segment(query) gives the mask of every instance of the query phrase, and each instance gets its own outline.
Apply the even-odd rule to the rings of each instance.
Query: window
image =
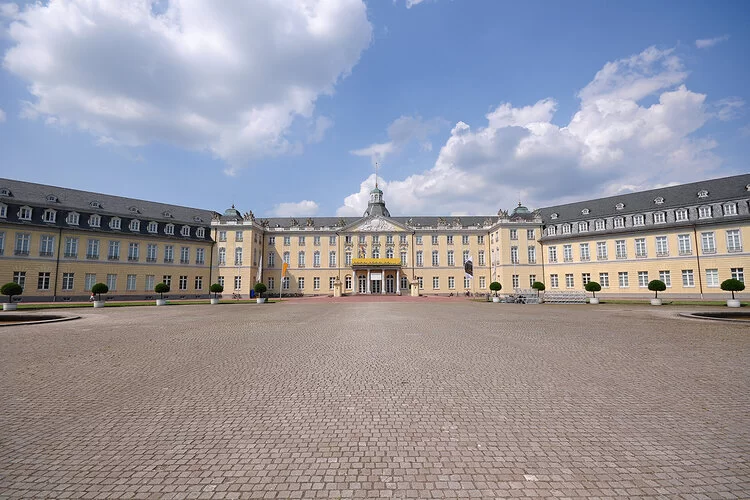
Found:
[[[316,250],[313,255],[313,266],[316,267],[320,267],[320,252]]]
[[[404,245],[407,244],[407,235],[403,234],[400,234],[399,236],[399,240],[400,244]]]
[[[235,231],[235,241],[238,242],[242,242],[244,238],[243,235],[243,231],[241,230],[237,230],[239,231]]]
[[[91,201],[89,205],[91,206],[89,207],[100,209],[98,208],[102,208],[101,203],[97,201]]]
[[[455,289],[455,277],[451,276],[449,277],[448,278],[448,289]]]
[[[625,219],[622,217],[615,217],[613,220],[614,228],[624,228],[625,226]]]
[[[188,247],[183,246],[182,248],[181,246],[180,263],[183,264],[189,264],[190,262],[190,248]]]
[[[66,218],[66,223],[70,225],[79,225],[79,219],[80,217],[78,213],[74,212],[69,212]],[[0,216],[4,216],[1,213],[0,214]],[[0,207],[0,213],[2,210]]]
[[[738,213],[737,208],[737,204],[735,203],[727,203],[723,205],[723,211],[725,216],[730,216],[739,214]]]
[[[243,249],[241,248],[236,248],[235,250],[234,261],[234,265],[237,266],[241,266],[243,262]]]
[[[565,244],[567,245],[563,245],[563,257],[565,262],[572,262],[573,260],[572,249],[572,245],[570,244]]]
[[[225,231],[219,231],[218,234],[218,240],[221,242],[225,242],[226,240],[227,232]]]
[[[517,229],[510,229],[510,239],[513,240],[517,240],[518,238]]]
[[[18,214],[17,214],[19,219],[21,220],[25,220],[30,221],[32,218],[32,209],[29,207],[24,206],[20,208]]]
[[[197,249],[196,250],[196,264],[204,264],[205,262],[205,249],[203,248],[199,248]]]
[[[68,258],[76,258],[78,250],[78,238],[74,237],[66,237],[65,240],[64,252],[64,256]]]
[[[546,231],[547,235],[551,236],[556,235],[556,226],[548,226],[546,229]]]
[[[641,226],[645,224],[645,216],[641,214],[637,215],[633,215],[633,226]]]
[[[551,263],[556,263],[557,261],[557,250],[556,246],[552,246],[548,247],[548,261]]]
[[[582,273],[581,277],[582,279],[582,284],[584,287],[591,281],[591,277],[590,273]]]
[[[394,253],[393,248],[388,248],[386,251],[386,258],[388,258],[390,259],[394,257]]]
[[[606,272],[602,273],[599,273],[599,284],[600,284],[602,288],[608,288],[609,286],[609,274]]]
[[[135,232],[139,232],[140,230],[140,221],[135,219],[130,221],[129,226],[129,230]]]
[[[698,210],[698,215],[699,219],[710,218],[712,217],[712,208],[709,206],[700,206]]]
[[[320,246],[321,241],[321,237],[319,236],[314,236],[313,239],[313,245],[316,246]]]
[[[638,271],[638,286],[642,288],[646,288],[648,285],[649,280],[648,277],[648,272],[646,271]]]
[[[689,218],[687,209],[679,209],[675,211],[675,221],[679,222],[680,221],[687,221]]]
[[[590,214],[590,210],[589,208],[585,208],[581,210],[581,214],[584,215],[588,215]]]
[[[439,254],[437,250],[433,250],[432,253],[432,266],[439,266]]]
[[[400,261],[402,266],[407,266],[407,255],[408,255],[406,251],[401,251],[400,254]]]
[[[165,224],[164,230],[165,234],[170,235],[174,235],[174,224],[169,223],[171,224]]]
[[[514,290],[518,288],[519,288],[519,275],[515,274],[513,274],[512,277],[512,287]]]
[[[25,289],[26,273],[27,272],[19,271],[21,272],[17,271],[13,273],[13,282],[19,285],[23,289]]]
[[[290,252],[286,251],[288,252],[284,252],[282,258],[283,263],[286,263],[289,267],[290,263]]]
[[[477,238],[477,242],[479,245],[483,245],[484,243],[484,235],[478,235]]]
[[[579,245],[580,249],[580,260],[583,261],[588,261],[590,260],[590,256],[589,243],[582,243]]]
[[[352,288],[352,277],[349,275],[348,274],[345,278],[345,287],[347,290],[351,290]]]
[[[453,250],[449,250],[447,253],[447,265],[450,266],[454,266],[455,264],[454,252]]]
[[[62,282],[62,291],[72,291],[74,288],[74,273],[63,273]],[[114,290],[114,287],[110,287],[109,286],[110,290]]]
[[[305,246],[306,242],[306,237],[304,236],[299,236],[298,239],[298,245],[301,246]]]
[[[727,252],[742,252],[742,246],[740,238],[740,232],[737,228],[737,230],[727,230],[726,234]]]
[[[711,254],[716,253],[716,245],[714,232],[701,232],[701,238],[702,252],[705,254]]]
[[[691,236],[690,234],[679,234],[678,237],[678,246],[680,255],[689,255],[692,253]]]
[[[298,267],[302,268],[305,267],[305,252],[303,251],[299,251],[298,254]]]
[[[217,283],[223,287],[225,286],[225,280],[224,276],[218,276],[217,279]]]
[[[374,235],[376,234],[372,235],[371,240],[373,244],[379,244],[379,235]]]
[[[479,279],[479,285],[480,289],[485,289],[486,287],[486,279],[484,276],[480,276]]]
[[[424,282],[423,277],[419,276],[421,277],[417,277],[418,286],[420,290],[424,289]]]
[[[527,229],[527,240],[531,241],[534,240],[535,240],[535,230],[533,229]]]
[[[50,290],[50,272],[40,272],[38,275],[38,290]]]
[[[30,249],[31,235],[27,233],[16,233],[16,238],[14,254],[17,255],[29,255]]]
[[[205,236],[205,228],[200,227],[202,228],[196,228],[196,237],[199,238],[204,238]]]
[[[485,252],[484,250],[480,250],[478,253],[478,265],[481,266],[485,266]]]
[[[433,277],[432,279],[433,289],[439,289],[439,277]]]
[[[518,247],[514,246],[510,248],[511,254],[511,263],[516,264],[520,263],[519,262]]]
[[[557,274],[551,274],[550,277],[550,287],[553,288],[559,288],[559,279]]]
[[[432,245],[438,245],[438,235],[432,235],[431,238]]]
[[[719,287],[719,280],[718,269],[706,269],[706,287]]]
[[[138,261],[139,259],[139,244],[134,242],[130,242],[132,243],[129,243],[128,252],[128,261]]]
[[[336,236],[334,235],[330,236],[329,237],[329,245],[334,246],[332,245],[336,245]]]
[[[283,244],[284,246],[288,246],[290,245],[290,241],[291,237],[289,236],[284,236],[283,239]]]
[[[137,278],[135,274],[128,274],[126,280],[126,290],[129,291],[135,291],[136,289],[136,278]]]
[[[107,274],[106,280],[106,284],[109,289],[110,292],[115,291],[117,288],[117,274]]]
[[[270,236],[268,239],[268,244],[271,245],[275,245],[275,236]]]
[[[0,232],[0,255],[3,255],[4,251],[5,243],[5,234],[4,232]]]
[[[336,277],[329,277],[329,290],[333,290]]]
[[[304,290],[305,286],[305,279],[304,277],[300,277],[299,279],[298,277],[298,286],[299,290]]]
[[[635,254],[636,258],[643,258],[647,257],[647,251],[645,238],[635,238]]]
[[[42,215],[42,220],[43,222],[52,223],[56,222],[56,211],[51,209],[45,209]]]
[[[625,288],[629,287],[629,277],[628,272],[618,272],[618,283],[620,288]]]
[[[462,262],[465,263],[469,260],[470,256],[470,251],[468,250],[464,250],[462,254]]]
[[[462,235],[462,244],[464,245],[468,245],[469,243],[469,235]]]
[[[420,250],[416,252],[416,266],[418,267],[422,267],[423,265],[423,252],[424,251]]]
[[[290,288],[290,278],[288,277],[283,277],[282,280],[282,289],[285,290],[289,290]]]
[[[626,259],[627,257],[626,242],[625,240],[616,240],[615,245],[616,243],[616,258],[619,259]]]
[[[682,270],[682,275],[683,287],[694,287],[695,285],[694,281],[693,270],[691,269],[689,270]]]
[[[372,258],[380,258],[380,248],[378,247],[374,247],[372,250]]]
[[[203,277],[201,276],[196,276],[194,286],[195,284],[195,290],[202,290],[203,288]]]
[[[100,244],[99,240],[95,239],[89,239],[87,243],[87,249],[86,258],[94,260],[99,259],[99,254]]]
[[[595,230],[599,231],[604,230],[606,229],[606,225],[605,220],[601,219],[595,221]]]
[[[571,232],[571,225],[569,224],[563,224],[561,228],[562,230],[562,234],[570,234]]]
[[[242,284],[242,277],[240,276],[234,276],[234,290],[241,290]]]
[[[218,261],[219,265],[226,265],[226,248],[219,248],[218,251]]]
[[[671,274],[669,270],[660,270],[659,273],[659,277],[660,281],[664,282],[667,287],[671,287]]]
[[[318,277],[314,277],[313,280],[313,289],[315,290],[319,290],[320,288],[320,278]]]
[[[366,244],[366,235],[359,235],[358,240],[360,245],[362,245]]]
[[[655,238],[656,246],[656,256],[669,256],[668,245],[668,241],[666,236],[658,236]]]
[[[94,284],[96,284],[96,274],[92,273],[86,273],[85,276],[85,290],[90,292]]]
[[[117,230],[121,229],[121,219],[118,217],[112,217],[111,219],[110,217],[109,225],[110,229]]]
[[[190,235],[190,226],[184,225],[183,225],[180,230],[180,235],[184,237],[189,237]]]
[[[275,281],[274,277],[268,277],[267,280],[267,287],[270,291],[271,290],[275,288]]]
[[[335,268],[337,264],[336,252],[334,251],[330,251],[329,254],[329,268]]]
[[[42,235],[40,239],[40,247],[39,256],[54,256],[54,240],[55,240],[54,236]]]
[[[654,201],[655,204],[660,205],[664,203],[664,198],[660,196],[660,197],[655,198]]]
[[[346,253],[345,251],[345,266],[351,266],[352,264],[352,253],[351,251],[347,251]]]
[[[531,287],[536,280],[536,276],[535,274],[531,274],[530,276],[529,274],[529,286]]]
[[[578,225],[578,231],[579,233],[588,232],[588,222],[579,222]]]
[[[178,290],[183,291],[187,290],[188,277],[183,275],[182,275],[180,277],[179,275],[178,285]]]
[[[108,260],[119,260],[120,254],[120,241],[109,241]]]
[[[607,244],[606,242],[597,242],[596,246],[597,250],[597,260],[606,260],[608,259],[608,255]]]
[[[663,212],[655,212],[653,215],[653,221],[655,224],[666,223],[666,214]]]
[[[732,280],[733,279],[735,279],[740,281],[744,283],[744,268],[730,268]]]
[[[0,203],[0,218],[7,218],[7,210],[8,206],[6,204],[2,203]]]
[[[571,272],[570,274],[565,274],[566,289],[567,288],[574,288],[574,276]]]
[[[623,210],[625,207],[626,206],[622,203],[617,203],[615,206],[616,210]]]
[[[172,263],[174,260],[174,249],[173,245],[165,245],[164,250],[164,262],[167,263]]]

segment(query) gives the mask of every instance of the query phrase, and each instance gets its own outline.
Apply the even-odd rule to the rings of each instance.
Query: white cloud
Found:
[[[229,0],[220,3],[203,0],[180,0],[154,6],[150,0],[71,0],[27,5],[9,26],[10,47],[2,63],[7,70],[28,82],[31,99],[24,106],[24,117],[53,117],[62,126],[75,126],[123,145],[138,146],[157,140],[196,150],[207,150],[230,163],[231,172],[257,157],[299,151],[302,142],[288,133],[295,119],[311,119],[318,96],[332,93],[337,82],[349,73],[371,41],[372,30],[363,0]],[[326,126],[325,118],[316,129],[322,135]]]
[[[1,123],[5,122],[6,118],[6,114],[3,109],[0,108],[0,123]]]
[[[275,205],[271,212],[273,216],[283,217],[296,216],[294,217],[305,216],[312,216],[317,214],[319,207],[316,202],[308,200],[303,200],[299,202],[286,202]]]
[[[667,183],[686,182],[719,174],[720,159],[711,151],[717,146],[715,141],[699,138],[694,135],[710,118],[705,95],[690,91],[684,84],[687,74],[679,58],[670,50],[661,50],[651,47],[634,56],[607,63],[579,93],[580,106],[568,123],[561,126],[551,122],[558,103],[550,97],[528,106],[517,107],[505,102],[486,115],[487,123],[477,129],[461,121],[455,125],[432,168],[401,180],[383,180],[383,191],[392,214],[493,213],[499,208],[512,208],[520,197],[530,208],[582,199],[612,195],[626,190],[643,189]],[[359,191],[346,197],[337,214],[342,215],[362,215],[373,181],[371,176],[361,184]],[[640,102],[647,98],[658,100],[649,106]]]
[[[321,142],[324,138],[325,134],[334,124],[333,120],[328,117],[324,116],[319,116],[315,121],[314,126],[312,132],[308,135],[307,142],[310,143],[317,143]]]
[[[721,42],[729,40],[729,35],[724,35],[718,37],[707,39],[699,39],[695,41],[696,47],[700,49],[707,48],[711,47]]]
[[[3,17],[11,19],[15,18],[19,12],[19,8],[17,4],[13,3],[0,3],[0,17]]]
[[[737,118],[742,115],[743,111],[744,111],[745,101],[739,97],[729,97],[715,102],[716,114],[717,118],[722,121],[729,121]]]
[[[426,0],[406,0],[405,3],[407,8],[411,8],[412,7],[420,4],[424,2]]]
[[[372,163],[381,162],[389,155],[399,151],[414,141],[419,143],[420,147],[423,151],[432,151],[432,145],[428,138],[437,131],[447,122],[439,118],[425,120],[420,116],[401,116],[390,124],[387,130],[387,134],[390,140],[383,143],[375,143],[363,148],[351,151],[352,154],[371,158]]]

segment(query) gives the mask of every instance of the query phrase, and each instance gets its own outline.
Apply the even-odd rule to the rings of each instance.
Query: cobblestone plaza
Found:
[[[737,498],[750,496],[750,332],[746,324],[679,319],[676,307],[620,306],[531,306],[481,303],[458,299],[391,302],[327,303],[313,299],[275,304],[84,309],[82,319],[55,325],[0,327],[0,498],[371,498],[636,497]]]

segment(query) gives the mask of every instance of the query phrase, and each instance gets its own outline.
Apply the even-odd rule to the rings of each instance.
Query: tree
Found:
[[[745,290],[745,285],[742,281],[732,278],[733,279],[728,279],[722,282],[720,286],[722,290],[726,291],[730,291],[732,294],[732,300],[735,300],[735,292],[739,292]]]
[[[538,290],[537,291],[537,296],[539,296],[539,292],[542,291],[544,291],[546,288],[543,282],[535,281],[532,285],[532,289]]]
[[[648,289],[655,292],[655,298],[658,298],[658,292],[666,290],[666,285],[663,281],[659,280],[653,280],[648,283]]]
[[[593,293],[593,297],[595,298],[595,293],[601,290],[601,286],[598,282],[590,281],[585,286],[585,290]]]
[[[489,287],[491,291],[494,291],[495,293],[496,298],[497,296],[497,292],[501,290],[502,289],[502,285],[498,282],[494,281],[496,282],[492,282]]]
[[[160,294],[160,299],[163,299],[163,293],[168,293],[170,290],[170,286],[165,283],[162,282],[157,284],[154,289],[155,292]]]
[[[210,286],[210,292],[211,292],[215,294],[215,298],[218,298],[218,294],[223,292],[224,291],[224,287],[220,284],[219,283],[215,283]]]
[[[98,296],[97,300],[101,302],[101,294],[104,293],[104,294],[108,293],[109,289],[107,285],[103,283],[97,283],[92,286],[91,291],[92,293],[97,295]]]
[[[267,291],[267,289],[266,285],[260,282],[259,282],[254,285],[254,289],[256,293],[257,293],[259,298],[262,298],[262,294]]]
[[[21,295],[23,292],[23,288],[18,284],[14,282],[10,282],[0,287],[0,293],[9,297],[8,303],[12,303],[12,297],[17,295]]]

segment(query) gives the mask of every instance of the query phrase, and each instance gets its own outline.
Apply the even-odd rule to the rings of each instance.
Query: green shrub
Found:
[[[722,282],[720,286],[722,290],[726,291],[730,291],[732,294],[732,300],[736,299],[735,298],[735,292],[743,291],[745,289],[745,285],[742,281],[732,278],[733,279],[728,279]]]
[[[91,291],[92,293],[97,295],[98,296],[97,300],[101,302],[101,294],[104,293],[104,294],[108,293],[109,289],[107,285],[103,283],[97,283],[92,286]]]
[[[157,284],[154,289],[155,292],[160,294],[160,299],[163,299],[163,293],[168,293],[170,290],[170,286],[165,283],[162,282]]]
[[[223,292],[224,291],[224,287],[220,284],[219,283],[215,283],[211,285],[209,289],[210,291],[211,292],[215,294],[215,298],[218,298],[218,294]]]
[[[502,289],[502,285],[500,283],[495,281],[496,282],[492,282],[489,287],[491,291],[493,291],[495,292],[495,296],[497,296],[497,292],[501,290]]]
[[[535,281],[532,285],[532,289],[533,289],[537,290],[537,294],[539,297],[539,292],[542,291],[544,291],[546,288],[543,282]]]
[[[597,282],[593,281],[589,281],[585,286],[585,290],[593,293],[593,297],[595,298],[595,293],[601,290],[601,285]]]
[[[254,285],[254,289],[258,297],[262,298],[262,294],[267,291],[267,289],[266,285],[260,282],[259,282]]]
[[[0,293],[9,297],[8,299],[8,303],[12,303],[12,297],[17,295],[21,295],[23,292],[23,288],[18,284],[14,282],[9,282],[0,287]]]
[[[653,280],[648,283],[648,289],[655,292],[655,298],[658,298],[658,292],[666,290],[666,285],[663,281],[659,280]]]

